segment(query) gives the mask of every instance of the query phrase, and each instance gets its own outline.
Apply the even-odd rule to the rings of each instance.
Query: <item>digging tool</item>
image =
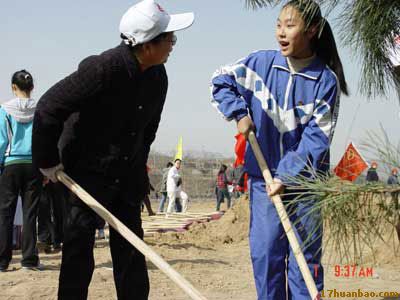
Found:
[[[308,290],[312,300],[320,299],[320,295],[317,289],[309,268],[307,264],[303,253],[300,247],[299,243],[293,230],[292,225],[288,216],[285,208],[282,202],[280,195],[276,195],[271,197],[271,199],[275,206],[280,219],[288,239],[290,245],[294,254],[302,275],[305,281]],[[267,186],[273,183],[273,179],[269,169],[260,148],[255,135],[253,131],[250,131],[248,138],[248,140],[254,153],[259,166],[265,180]]]
[[[119,233],[138,250],[161,270],[180,287],[194,300],[208,300],[198,291],[181,275],[175,270],[164,260],[148,246],[127,227],[113,215],[103,206],[90,195],[63,171],[58,171],[56,174],[58,180],[62,182],[65,185],[74,193],[86,204],[105,220],[111,226]]]

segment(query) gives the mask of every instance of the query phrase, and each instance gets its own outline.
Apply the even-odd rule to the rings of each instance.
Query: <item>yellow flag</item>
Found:
[[[177,158],[178,159],[182,160],[183,156],[182,141],[182,135],[179,139],[176,149],[176,154],[174,160],[174,162]]]

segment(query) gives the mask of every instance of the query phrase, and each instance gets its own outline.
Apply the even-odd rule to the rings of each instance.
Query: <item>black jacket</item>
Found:
[[[84,172],[95,173],[117,181],[124,178],[131,180],[140,180],[147,175],[145,166],[150,148],[157,130],[167,91],[168,81],[164,65],[154,66],[141,73],[138,61],[127,46],[122,44],[99,55],[91,56],[83,60],[79,65],[78,70],[56,84],[45,93],[39,101],[33,123],[32,146],[34,163],[40,168],[48,168],[57,165],[60,161],[59,149],[66,170],[78,174]]]
[[[379,177],[375,168],[369,168],[367,172],[366,181],[369,182],[377,182],[379,181]]]

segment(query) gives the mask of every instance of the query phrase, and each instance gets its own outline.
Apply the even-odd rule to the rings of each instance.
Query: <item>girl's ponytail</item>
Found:
[[[338,78],[340,85],[341,90],[345,95],[349,95],[343,68],[338,52],[336,44],[332,30],[330,25],[327,20],[323,19],[321,26],[323,26],[322,30],[319,37],[316,37],[315,46],[316,54],[331,68]]]

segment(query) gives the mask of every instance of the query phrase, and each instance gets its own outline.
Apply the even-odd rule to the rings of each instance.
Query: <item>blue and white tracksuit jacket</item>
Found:
[[[222,67],[212,76],[212,105],[228,120],[238,120],[249,114],[255,125],[255,133],[261,149],[273,176],[287,183],[292,177],[300,175],[311,176],[312,172],[326,172],[329,168],[329,148],[337,118],[340,90],[338,80],[334,74],[317,56],[310,65],[297,73],[291,73],[286,60],[279,51],[257,51],[234,64]],[[305,284],[290,248],[274,206],[266,194],[265,183],[251,148],[246,147],[245,166],[249,175],[251,207],[250,236],[250,245],[258,299],[268,299],[275,300],[286,299],[285,274],[287,268],[289,287],[289,299],[310,299]],[[296,227],[303,230],[295,230],[301,245],[308,233],[312,235],[312,244],[304,247],[304,254],[320,291],[323,287],[323,271],[320,263],[321,229],[319,216],[307,214],[312,205],[312,201],[305,201],[296,208],[296,213],[291,216],[292,222],[298,218],[302,221],[296,223]],[[288,255],[288,267],[284,264]],[[287,196],[284,200],[290,200]]]

